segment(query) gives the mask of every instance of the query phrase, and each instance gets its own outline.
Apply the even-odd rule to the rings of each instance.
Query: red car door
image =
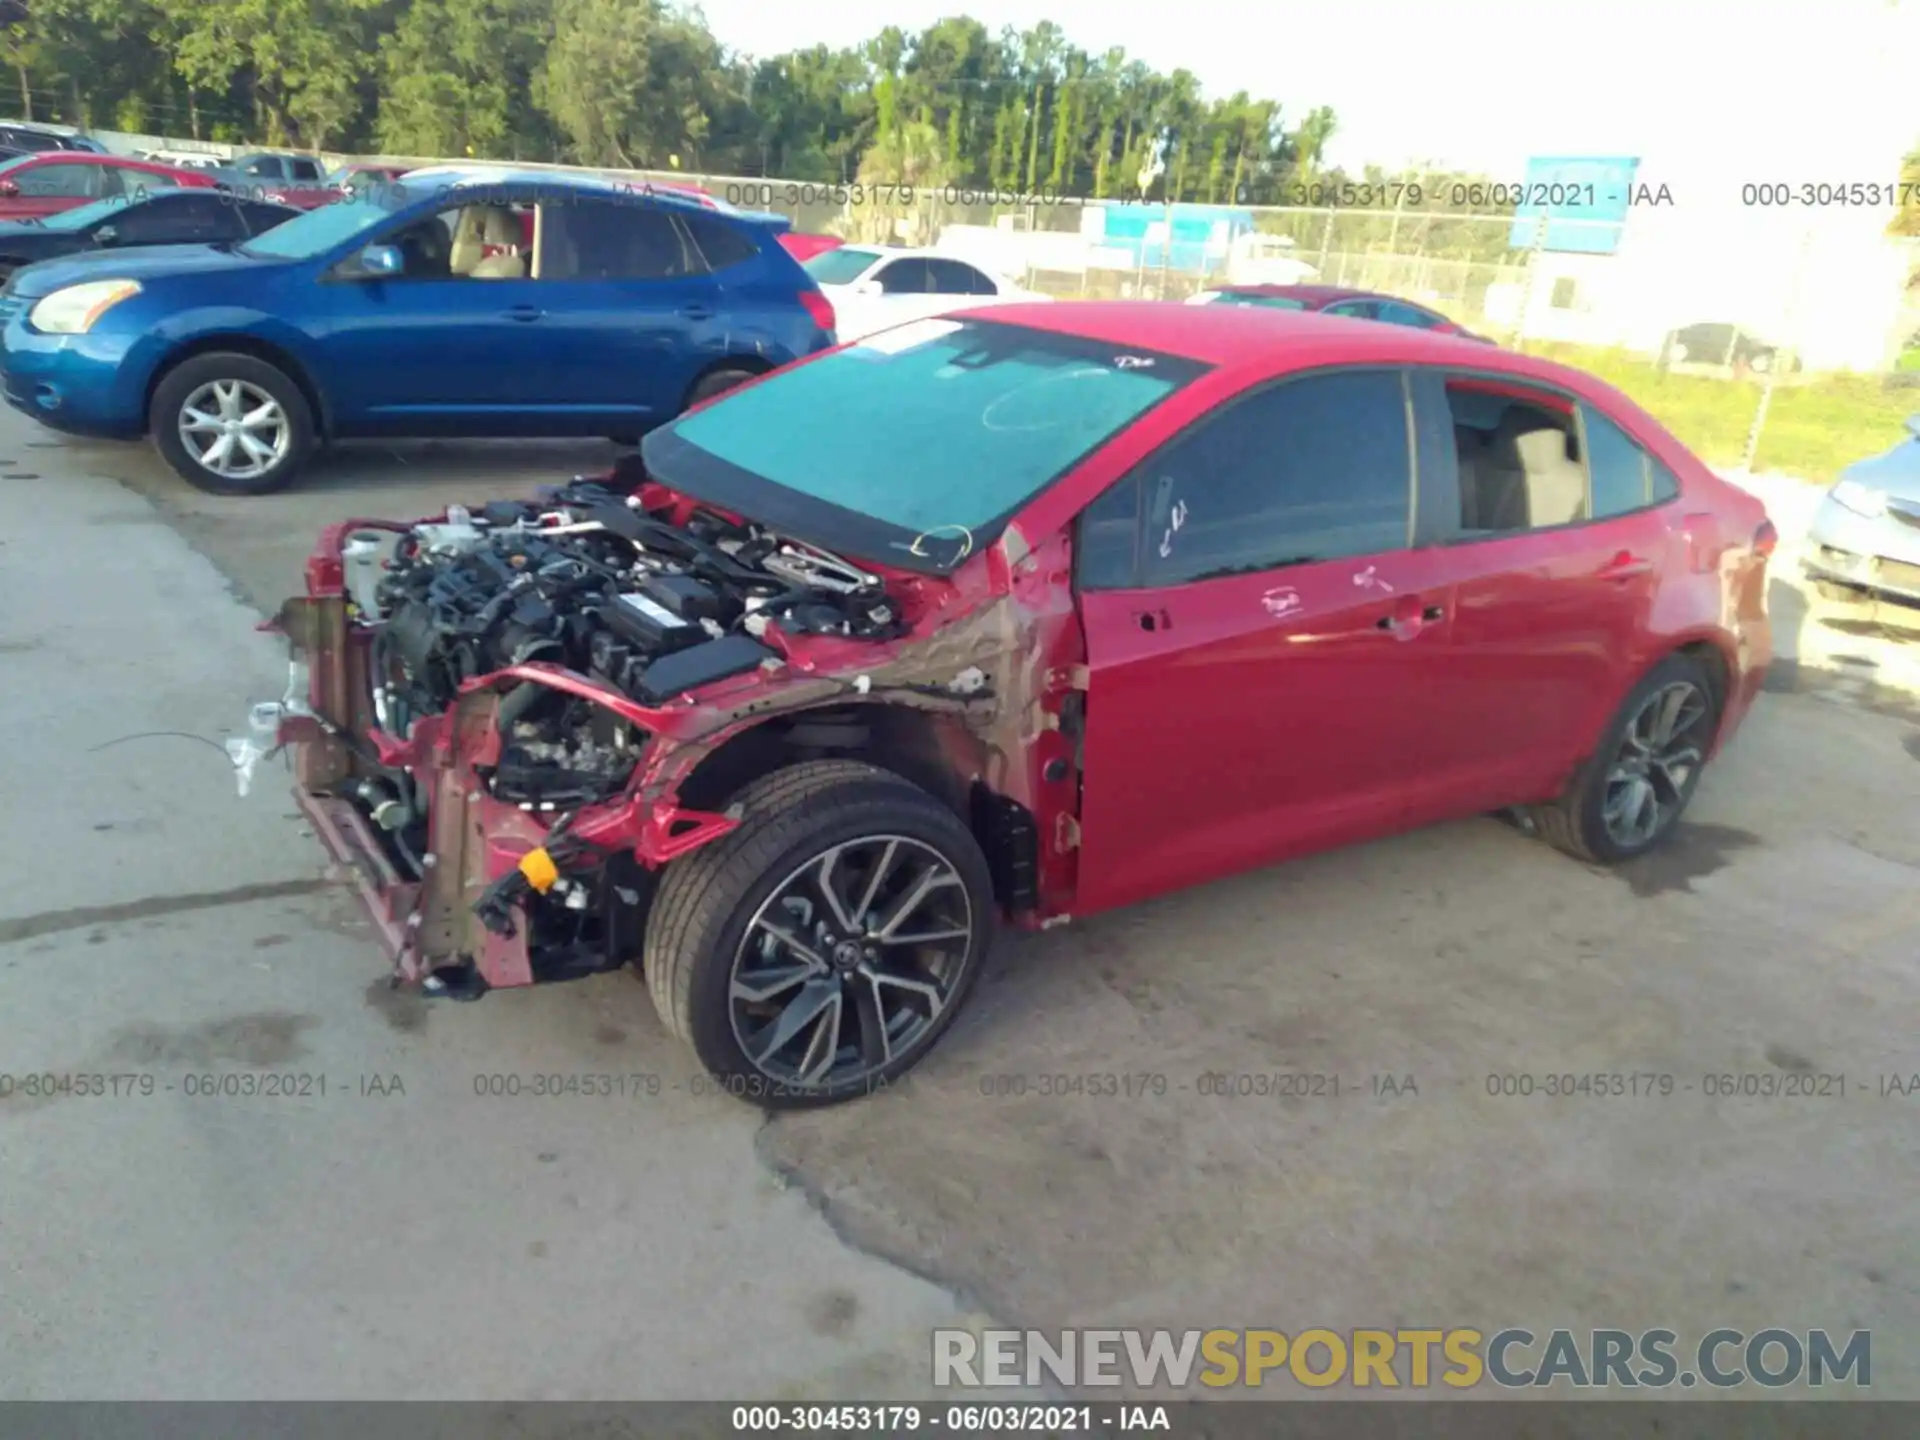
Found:
[[[1647,457],[1623,431],[1585,404],[1525,385],[1422,373],[1413,378],[1421,422],[1454,430],[1453,463],[1431,467],[1422,486],[1421,508],[1445,519],[1444,568],[1455,597],[1448,660],[1436,669],[1423,704],[1431,718],[1429,756],[1432,778],[1418,822],[1545,798],[1559,787],[1652,658],[1648,639],[1657,586],[1685,542],[1655,487]]]
[[[0,178],[0,221],[43,218],[120,192],[119,177],[112,168],[55,151],[10,167]]]
[[[1444,658],[1450,607],[1437,551],[1411,549],[1412,448],[1402,374],[1381,369],[1329,372],[1269,385],[1209,413],[1107,490],[1080,518],[1076,573],[1088,658],[1077,912],[1116,906],[1294,854],[1395,829],[1407,810],[1406,789],[1420,780],[1423,673]]]

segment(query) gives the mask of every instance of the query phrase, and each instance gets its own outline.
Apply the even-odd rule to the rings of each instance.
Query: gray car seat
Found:
[[[1483,462],[1477,466],[1479,528],[1496,531],[1551,527],[1586,519],[1586,480],[1584,468],[1572,457],[1569,432],[1535,411],[1518,405],[1511,407],[1491,436]]]

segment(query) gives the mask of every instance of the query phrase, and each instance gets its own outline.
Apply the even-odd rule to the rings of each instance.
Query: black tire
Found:
[[[643,949],[643,976],[666,1027],[689,1045],[715,1086],[768,1110],[811,1108],[858,1098],[898,1078],[924,1058],[960,1011],[984,963],[994,929],[993,891],[987,864],[971,833],[956,815],[926,792],[890,772],[853,760],[820,760],[784,768],[746,786],[731,801],[744,815],[737,830],[668,866],[653,902]],[[967,921],[943,1004],[900,1051],[857,1077],[826,1083],[800,1083],[751,1059],[735,1030],[733,978],[759,911],[835,846],[856,844],[868,837],[901,837],[950,865],[964,891]]]
[[[757,371],[737,367],[726,367],[715,371],[703,377],[691,388],[684,409],[690,409],[754,377]]]
[[[212,352],[187,358],[165,374],[156,388],[149,414],[149,427],[154,443],[168,463],[185,481],[204,492],[225,495],[261,495],[278,491],[290,483],[315,450],[316,440],[312,410],[299,386],[279,368],[252,356],[235,352]],[[183,407],[207,386],[232,381],[272,400],[285,420],[285,448],[275,442],[278,460],[256,473],[224,474],[203,464],[182,439],[180,423]]]
[[[1542,839],[1575,858],[1602,865],[1616,864],[1652,851],[1669,838],[1691,800],[1704,769],[1704,756],[1717,732],[1724,697],[1706,668],[1688,655],[1671,655],[1656,666],[1636,685],[1608,725],[1598,746],[1557,802],[1527,808],[1525,813]],[[1629,730],[1655,695],[1681,684],[1690,686],[1705,704],[1701,715],[1681,732],[1701,753],[1676,790],[1676,801],[1649,836],[1625,840],[1608,826],[1605,811],[1611,787],[1609,778],[1622,758]]]

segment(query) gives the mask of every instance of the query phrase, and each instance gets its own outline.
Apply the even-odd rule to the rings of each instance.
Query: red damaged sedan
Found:
[[[480,503],[421,522],[347,522],[326,532],[277,622],[297,654],[289,702],[256,711],[262,745],[295,744],[300,804],[358,883],[404,982],[456,998],[635,964],[671,1030],[733,1091],[771,1108],[833,1102],[868,1093],[916,1064],[952,1021],[977,979],[997,925],[1049,926],[1297,855],[1456,817],[1509,809],[1563,851],[1603,864],[1637,857],[1670,836],[1713,757],[1747,715],[1770,657],[1764,586],[1776,535],[1758,502],[1717,478],[1643,410],[1590,375],[1405,327],[1174,303],[1001,306],[890,330],[747,382],[649,435],[638,457],[525,502]]]

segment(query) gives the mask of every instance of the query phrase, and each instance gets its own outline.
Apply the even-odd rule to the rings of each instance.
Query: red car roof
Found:
[[[965,318],[993,320],[1175,355],[1218,366],[1279,373],[1315,365],[1359,362],[1452,364],[1532,379],[1614,404],[1619,393],[1584,372],[1460,336],[1396,325],[1365,324],[1312,312],[1215,305],[1192,306],[1172,301],[1085,301],[1069,303],[1033,302],[983,307],[967,311]]]
[[[39,152],[23,158],[6,173],[10,175],[51,164],[70,165],[75,164],[104,166],[172,177],[192,177],[183,183],[210,188],[215,182],[209,175],[191,168],[140,160],[128,157],[93,152],[56,150]]]
[[[1294,299],[1315,308],[1342,300],[1358,298],[1392,300],[1421,309],[1427,308],[1381,292],[1321,284],[1230,284],[1213,288],[1222,293]]]

